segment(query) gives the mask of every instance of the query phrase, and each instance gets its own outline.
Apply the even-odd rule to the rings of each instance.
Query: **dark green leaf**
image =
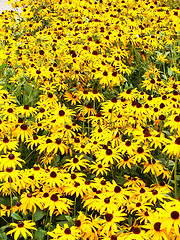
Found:
[[[34,235],[35,239],[39,240],[43,240],[45,236],[46,235],[47,235],[45,230],[43,230],[40,226],[35,233]]]
[[[5,233],[1,233],[0,236],[0,240],[7,240],[7,237]]]
[[[37,211],[34,213],[34,220],[35,222],[38,221],[43,218],[46,214],[44,211],[39,211],[41,210]]]
[[[14,218],[14,219],[19,221],[22,220],[21,216],[20,216],[16,213],[14,213],[10,215]]]

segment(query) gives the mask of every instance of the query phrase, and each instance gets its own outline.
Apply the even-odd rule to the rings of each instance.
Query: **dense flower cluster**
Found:
[[[180,47],[180,10],[176,3],[171,6],[159,0],[79,0],[9,0],[13,7],[22,11],[4,11],[0,16],[0,152],[0,227],[0,238],[13,239],[30,237],[34,239],[88,240],[169,240],[180,239],[180,193],[178,189],[180,172],[178,165],[180,154],[180,63],[179,59]]]

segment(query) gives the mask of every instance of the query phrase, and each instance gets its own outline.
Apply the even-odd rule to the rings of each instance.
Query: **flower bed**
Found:
[[[180,195],[179,186],[180,174],[179,167],[180,145],[180,71],[179,67],[180,39],[180,11],[177,2],[130,0],[115,1],[103,0],[96,1],[92,0],[76,1],[58,0],[19,0],[10,2],[15,9],[21,8],[23,12],[13,11],[5,11],[1,14],[0,25],[0,137],[0,239],[19,239],[23,238],[75,240],[75,239],[138,240],[150,239],[155,240],[169,240],[180,239]]]

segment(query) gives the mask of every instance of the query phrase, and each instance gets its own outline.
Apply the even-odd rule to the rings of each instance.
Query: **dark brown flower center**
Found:
[[[72,233],[71,232],[70,228],[66,228],[64,231],[64,233],[68,235]]]
[[[161,223],[160,222],[156,222],[154,225],[155,232],[156,231],[160,231]]]
[[[140,234],[140,229],[138,227],[134,227],[133,232],[135,234]]]
[[[120,186],[116,186],[114,189],[114,192],[117,193],[121,192],[121,187]]]
[[[21,221],[19,222],[18,223],[18,227],[20,228],[24,227],[24,223]]]
[[[140,154],[144,152],[143,148],[142,147],[138,147],[137,152]]]
[[[175,220],[177,220],[179,217],[179,212],[175,211],[174,210],[171,214],[171,218]]]
[[[64,116],[65,114],[66,113],[62,110],[59,111],[59,116]]]
[[[26,110],[29,110],[29,105],[24,105],[24,109]]]
[[[158,191],[156,190],[152,190],[152,194],[155,195],[159,194],[158,193]]]
[[[59,138],[56,139],[56,144],[59,144],[57,145],[61,144],[61,139]]]
[[[9,140],[6,136],[3,140],[4,143],[8,143],[9,141]]]
[[[11,160],[13,160],[15,157],[15,155],[13,154],[9,154],[8,158]]]
[[[176,137],[175,144],[180,145],[180,137],[178,137],[177,139]]]
[[[113,219],[113,215],[111,214],[107,214],[109,213],[105,214],[105,218],[107,222],[109,222]]]
[[[27,193],[27,197],[30,198],[32,197],[32,193]]]
[[[13,167],[7,167],[6,169],[6,173],[7,172],[9,173],[13,171]]]
[[[105,198],[104,201],[107,205],[108,204],[110,203],[110,198]]]
[[[111,155],[112,154],[112,150],[111,149],[107,149],[106,151],[106,155]]]
[[[125,142],[126,147],[127,146],[131,146],[131,142],[129,140]]]
[[[178,116],[177,115],[174,119],[174,121],[179,122],[180,122],[180,117]]]
[[[50,177],[54,178],[58,177],[57,176],[56,172],[52,171],[50,174]]]
[[[106,181],[104,180],[103,180],[99,183],[102,185],[106,185]]]
[[[34,166],[33,170],[34,169],[36,171],[40,170],[40,167],[38,166]]]
[[[51,200],[55,202],[59,201],[58,200],[58,196],[55,194],[54,193],[51,197]]]
[[[73,163],[78,163],[79,162],[78,158],[73,158]]]
[[[81,225],[81,221],[80,220],[76,220],[75,222],[75,226],[78,227],[82,226]]]
[[[76,175],[75,174],[71,174],[71,178],[72,180],[76,179]]]
[[[22,130],[27,130],[28,127],[27,124],[22,124],[21,127]]]
[[[117,240],[117,236],[116,235],[112,235],[111,238],[111,240]]]

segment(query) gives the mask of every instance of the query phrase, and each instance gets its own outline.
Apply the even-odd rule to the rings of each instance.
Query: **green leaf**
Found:
[[[34,235],[35,239],[39,240],[43,240],[45,236],[46,235],[47,235],[46,231],[44,230],[40,227],[39,227],[35,233]]]
[[[173,72],[174,71],[170,68],[168,68],[168,75],[171,76],[172,76]]]
[[[21,216],[20,216],[16,213],[14,213],[10,215],[14,218],[14,219],[19,221],[22,220]]]
[[[62,227],[64,227],[64,224],[68,224],[69,228],[71,225],[69,221],[61,221],[56,223],[58,224]]]
[[[58,221],[62,221],[66,220],[65,214],[63,214],[59,216],[55,219]]]
[[[72,222],[72,217],[71,217],[68,215],[65,216],[65,217],[67,221],[72,223],[73,221]]]
[[[7,237],[5,233],[6,232],[0,234],[0,240],[7,240]]]
[[[66,159],[71,159],[71,156],[69,155],[65,155],[61,160],[61,164],[64,164],[66,161]]]
[[[46,214],[44,211],[39,211],[41,210],[37,211],[34,213],[34,220],[35,222],[38,221],[43,218]]]
[[[128,222],[129,226],[132,226],[133,219],[132,216],[129,216],[128,218]]]
[[[9,227],[9,225],[5,225],[0,228],[0,232],[3,233],[7,227],[8,229]]]

